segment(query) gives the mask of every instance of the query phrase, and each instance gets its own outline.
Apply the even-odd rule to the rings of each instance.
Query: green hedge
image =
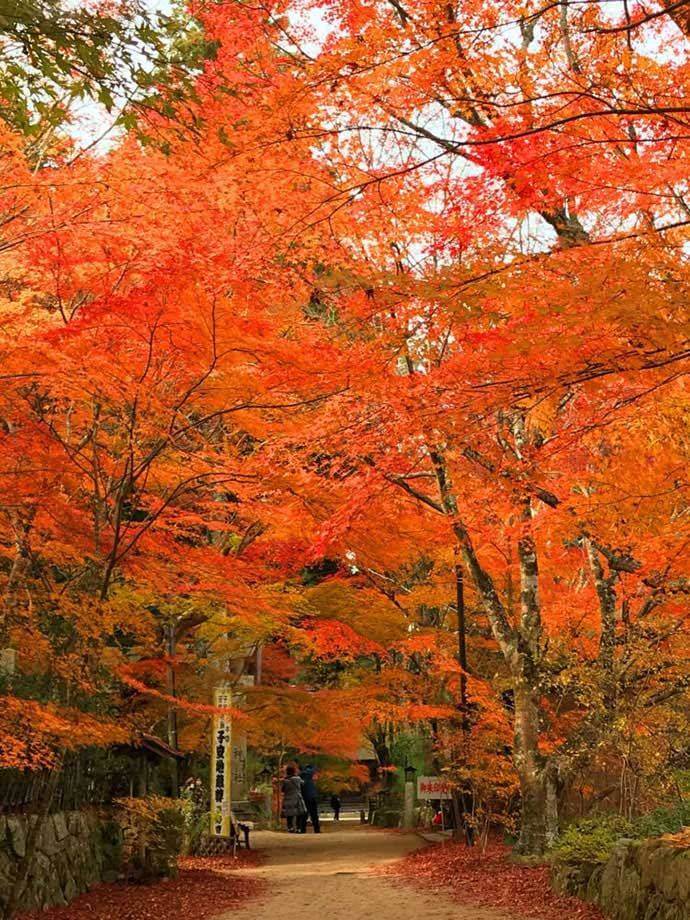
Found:
[[[635,837],[649,837],[660,836],[668,833],[677,834],[684,826],[690,826],[690,799],[679,801],[673,808],[663,809],[658,809],[653,812],[634,821]]]
[[[633,836],[632,824],[618,815],[608,815],[583,820],[567,827],[552,851],[557,860],[565,862],[601,863],[606,862],[614,846],[619,839]]]
[[[623,838],[640,839],[678,833],[685,826],[690,826],[690,799],[680,801],[670,808],[656,810],[633,821],[629,821],[617,815],[602,815],[586,819],[575,823],[566,828],[553,850],[553,854],[557,861],[568,862],[602,863],[606,862],[618,840]]]

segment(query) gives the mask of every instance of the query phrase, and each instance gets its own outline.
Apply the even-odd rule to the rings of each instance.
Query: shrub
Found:
[[[679,833],[683,827],[690,826],[690,800],[682,800],[667,809],[660,808],[631,822],[617,815],[605,815],[593,817],[570,825],[564,832],[553,850],[553,854],[558,861],[589,862],[603,862],[607,860],[617,841],[622,838],[641,839]]]
[[[400,808],[384,808],[376,809],[374,813],[373,822],[374,826],[388,828],[396,828],[400,826],[402,815]]]
[[[590,863],[605,862],[619,839],[636,835],[630,822],[617,815],[607,815],[581,821],[568,827],[564,832],[553,850],[553,854],[558,861],[569,862],[585,862]]]
[[[635,836],[644,837],[661,836],[668,833],[676,834],[684,827],[690,825],[690,799],[677,802],[674,806],[664,809],[658,809],[635,820],[634,824]]]
[[[118,873],[123,863],[123,840],[122,829],[120,825],[116,820],[109,818],[101,821],[100,828],[101,839],[100,841],[103,854],[103,870],[108,873]]]
[[[211,815],[209,811],[187,796],[183,796],[179,803],[181,812],[183,816],[184,834],[183,850],[185,854],[197,854],[202,840],[207,833],[211,822]]]
[[[123,834],[123,858],[127,875],[144,880],[177,875],[177,858],[183,849],[185,825],[184,805],[178,800],[152,795],[142,798],[126,798],[117,800],[117,819]]]

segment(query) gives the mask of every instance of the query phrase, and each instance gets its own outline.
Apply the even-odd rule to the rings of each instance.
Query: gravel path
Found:
[[[284,833],[262,832],[252,835],[253,845],[267,854],[262,867],[246,871],[267,882],[267,891],[261,900],[239,910],[221,915],[222,920],[382,920],[514,920],[505,913],[463,906],[439,893],[428,893],[397,885],[388,878],[378,876],[370,871],[396,860],[425,844],[418,836],[385,832],[360,826],[337,828],[326,823],[323,834],[291,835]]]

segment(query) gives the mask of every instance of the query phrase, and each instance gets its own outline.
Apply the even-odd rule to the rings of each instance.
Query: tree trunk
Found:
[[[464,594],[464,574],[462,564],[457,560],[455,566],[456,588],[456,600],[458,627],[458,661],[461,666],[459,704],[462,715],[462,760],[466,759],[470,736],[470,726],[468,709],[467,686],[468,659],[467,654],[465,605]],[[464,839],[468,847],[474,845],[474,830],[471,819],[474,808],[474,798],[471,781],[467,780],[464,788],[455,790],[453,794],[454,836],[456,840]],[[456,558],[460,555],[456,546]]]
[[[386,728],[378,725],[373,734],[370,735],[370,740],[375,751],[381,772],[383,788],[388,790],[392,784],[392,774],[390,769],[392,762]]]
[[[176,698],[176,680],[173,662],[176,652],[176,625],[172,620],[166,627],[166,649],[168,657],[167,672],[167,692],[172,699]],[[169,703],[167,713],[167,727],[168,743],[176,752],[178,748],[178,735],[177,710],[175,704]],[[173,758],[171,765],[171,793],[173,798],[179,798],[179,767],[177,759]]]
[[[512,675],[515,698],[514,725],[514,762],[520,781],[522,797],[522,821],[519,848],[522,853],[540,855],[545,851],[547,843],[546,814],[546,786],[543,759],[539,752],[539,692],[542,648],[542,626],[539,593],[539,571],[536,545],[532,533],[532,509],[529,495],[524,496],[522,510],[522,533],[518,543],[521,583],[521,611],[519,627],[512,622],[491,576],[482,565],[469,532],[459,513],[458,505],[441,449],[430,450],[442,504],[436,508],[449,517],[463,563],[480,596],[495,639]],[[524,419],[518,416],[513,421],[513,429],[519,454],[525,441]]]
[[[520,775],[521,795],[521,821],[519,841],[517,849],[522,855],[542,855],[546,849],[547,834],[546,821],[546,787],[542,773],[527,772]]]
[[[19,515],[13,518],[12,523],[15,534],[15,541],[16,553],[10,571],[6,586],[4,601],[4,611],[0,619],[0,646],[5,646],[11,629],[17,625],[17,616],[19,609],[19,593],[24,585],[31,563],[31,556],[30,535],[36,511],[36,507],[31,507],[23,520]]]
[[[539,711],[535,692],[521,674],[514,683],[515,701],[514,726],[515,730],[514,755],[515,766],[520,780],[521,796],[521,824],[518,848],[522,854],[541,855],[547,847],[547,824],[546,820],[547,804],[545,772],[538,749],[539,729]]]
[[[559,816],[559,795],[561,788],[557,768],[552,766],[547,769],[545,774],[546,790],[546,843],[548,848],[552,847],[558,839],[560,831]]]
[[[608,712],[613,712],[616,702],[615,650],[616,646],[616,608],[617,600],[615,587],[618,577],[617,571],[610,571],[607,578],[600,558],[599,551],[588,538],[584,542],[595,588],[599,599],[600,617],[600,637],[598,659],[601,671],[604,706]]]

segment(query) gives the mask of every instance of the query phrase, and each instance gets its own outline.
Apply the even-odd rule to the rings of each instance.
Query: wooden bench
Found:
[[[249,836],[254,827],[254,822],[245,819],[239,816],[237,816],[235,812],[231,811],[230,816],[230,832],[233,843],[233,855],[235,854],[237,847],[243,845],[247,850],[251,849]]]

